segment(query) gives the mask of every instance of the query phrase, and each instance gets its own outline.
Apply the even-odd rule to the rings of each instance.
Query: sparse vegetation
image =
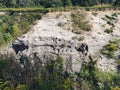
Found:
[[[117,60],[117,62],[120,66],[120,60]]]
[[[115,53],[114,55],[115,51],[117,51],[119,48],[120,42],[119,38],[118,40],[110,41],[107,45],[103,47],[102,52],[102,54],[106,55],[108,58],[114,58]]]
[[[92,15],[97,16],[97,13],[96,12],[92,12]]]
[[[115,27],[114,23],[110,21],[107,21],[107,25],[108,24],[113,27]]]
[[[71,39],[75,39],[81,41],[82,41],[86,38],[83,36],[75,36]]]
[[[107,29],[103,32],[105,32],[109,34],[114,32],[113,31],[115,26],[116,21],[117,22],[118,13],[115,13],[111,14],[111,16],[107,15],[105,15],[105,18],[101,18],[106,21],[107,21],[107,24],[110,25],[110,29]]]
[[[67,43],[65,42],[60,46],[63,48],[67,46]]]
[[[113,33],[113,29],[112,28],[111,29],[107,29],[103,32],[109,33],[107,34]]]
[[[109,19],[111,22],[112,20],[116,20],[116,18],[115,19],[116,15],[113,14],[111,16],[105,15],[106,18]],[[114,17],[115,16],[115,17]]]
[[[114,13],[110,16],[114,17],[118,17],[118,13]]]
[[[82,32],[80,31],[90,31],[91,30],[91,26],[88,20],[87,19],[86,13],[83,11],[76,11],[72,13],[71,16],[73,24],[73,32],[79,34]]]

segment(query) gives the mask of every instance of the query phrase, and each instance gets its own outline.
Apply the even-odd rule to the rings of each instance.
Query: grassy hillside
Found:
[[[1,37],[0,42],[0,48],[3,44],[4,45],[8,43],[16,38],[21,35],[25,33],[30,30],[30,26],[34,24],[36,20],[40,19],[43,14],[46,13],[44,9],[44,12],[37,11],[37,9],[33,10],[35,9],[27,9],[27,12],[26,9],[16,9],[18,10],[14,9],[10,10],[12,9],[3,9],[4,12],[4,10],[9,12],[5,12],[5,14],[4,15],[0,15],[0,26],[1,24],[0,31],[0,39]]]

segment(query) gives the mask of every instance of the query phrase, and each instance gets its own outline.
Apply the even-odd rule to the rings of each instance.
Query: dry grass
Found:
[[[71,19],[73,23],[73,32],[79,34],[82,32],[80,31],[91,31],[91,24],[90,24],[88,19],[87,21],[87,14],[83,11],[74,11],[73,13],[72,11],[71,18]]]

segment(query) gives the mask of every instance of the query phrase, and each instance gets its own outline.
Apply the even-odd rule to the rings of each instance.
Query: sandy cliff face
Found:
[[[85,41],[89,47],[89,53],[90,53],[95,56],[98,61],[97,62],[97,67],[103,71],[116,71],[117,64],[114,62],[116,62],[115,58],[117,58],[119,56],[120,52],[120,47],[118,50],[115,56],[116,57],[112,59],[108,58],[105,56],[101,54],[101,50],[105,45],[109,43],[109,41],[113,41],[117,39],[120,39],[120,33],[119,35],[120,31],[120,11],[108,11],[102,12],[104,11],[100,11],[96,12],[89,12],[90,21],[92,25],[93,25],[92,30],[93,31],[84,33],[85,38],[86,37]],[[115,17],[115,21],[114,19],[113,21],[108,19],[108,18],[105,17],[107,16],[111,17],[115,14],[117,13],[118,15],[119,16]],[[113,31],[112,33],[106,33],[105,30],[107,29],[111,29],[112,27]],[[108,21],[111,21],[114,25],[115,26],[111,26],[109,23],[108,25]],[[95,14],[97,15],[94,15]]]
[[[84,60],[88,59],[89,54],[88,53],[88,47],[86,44],[73,39],[73,38],[77,35],[71,32],[72,28],[70,20],[70,12],[57,12],[55,13],[49,13],[44,16],[43,17],[42,19],[37,22],[37,23],[30,32],[27,33],[15,40],[10,47],[12,48],[7,47],[9,48],[2,53],[9,53],[11,52],[15,54],[17,58],[20,58],[21,55],[33,58],[35,54],[38,58],[39,56],[39,62],[43,62],[42,63],[43,66],[47,61],[51,60],[55,60],[58,55],[64,59],[64,67],[66,71],[72,72],[79,71]],[[32,63],[38,63],[38,61],[33,60]]]
[[[116,64],[114,59],[107,60],[109,59],[101,54],[100,55],[100,50],[110,41],[108,40],[119,39],[120,37],[120,33],[119,35],[120,29],[120,25],[119,27],[120,21],[120,15],[118,15],[117,20],[117,22],[115,22],[115,27],[113,28],[114,30],[112,34],[109,34],[104,32],[105,30],[106,29],[110,27],[103,18],[106,16],[104,15],[111,15],[116,12],[109,11],[111,12],[86,12],[91,23],[93,27],[92,26],[92,31],[86,32],[81,33],[83,34],[78,34],[80,35],[71,32],[73,28],[70,15],[71,15],[71,12],[58,12],[48,13],[45,15],[44,15],[42,19],[38,21],[31,31],[20,37],[14,41],[10,48],[3,52],[4,54],[7,53],[11,52],[17,54],[17,56],[24,55],[31,57],[35,54],[38,56],[40,61],[42,61],[43,64],[45,64],[46,60],[50,60],[50,59],[54,60],[56,56],[60,55],[65,61],[65,66],[66,70],[72,71],[76,71],[80,70],[81,64],[82,64],[84,60],[89,60],[88,57],[91,56],[96,60],[97,60],[97,65],[96,65],[100,70],[107,71],[116,71],[116,68],[117,64]],[[80,41],[76,39],[73,38],[77,37],[81,37],[79,36],[84,36],[84,40],[82,41]],[[97,13],[96,15],[93,13]],[[119,50],[118,53],[119,55]]]

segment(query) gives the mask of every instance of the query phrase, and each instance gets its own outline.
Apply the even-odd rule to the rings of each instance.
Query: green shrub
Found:
[[[10,33],[5,33],[4,38],[5,41],[8,42],[12,39],[12,37]]]
[[[6,32],[7,29],[9,25],[7,23],[3,23],[0,27],[0,32],[1,34],[5,32]]]
[[[109,43],[106,47],[107,50],[112,51],[117,51],[118,47],[116,43],[111,43],[113,42]]]
[[[14,23],[12,27],[12,32],[14,37],[16,37],[20,35],[20,31],[17,23]]]
[[[102,54],[107,55],[108,58],[114,58],[115,55],[114,52],[108,50],[104,50],[103,52],[102,50]]]
[[[111,28],[112,29],[107,29],[103,32],[109,33],[107,34],[112,33],[113,33],[113,29]]]
[[[29,90],[29,89],[27,85],[18,85],[16,88],[16,90]]]
[[[113,17],[118,17],[118,14],[117,13],[113,13],[112,16]]]
[[[4,45],[5,43],[5,41],[2,34],[0,34],[0,46]]]
[[[106,81],[110,81],[109,82],[113,80],[115,75],[117,74],[106,72],[97,71],[95,72],[97,77],[98,77],[98,80],[102,83]]]
[[[0,90],[14,90],[9,88],[11,87],[8,88],[6,86],[11,82],[7,81],[5,82],[0,82]]]
[[[105,17],[111,21],[113,20],[117,20],[116,19],[114,16],[116,15],[112,14],[112,16],[105,15]]]
[[[114,26],[113,22],[109,21],[107,21],[107,25],[108,24],[114,27],[115,25]]]
[[[102,50],[102,54],[107,55],[108,58],[114,58],[114,54],[116,50],[117,51],[119,48],[120,42],[119,38],[118,40],[111,41],[110,40],[108,44],[104,46]]]

